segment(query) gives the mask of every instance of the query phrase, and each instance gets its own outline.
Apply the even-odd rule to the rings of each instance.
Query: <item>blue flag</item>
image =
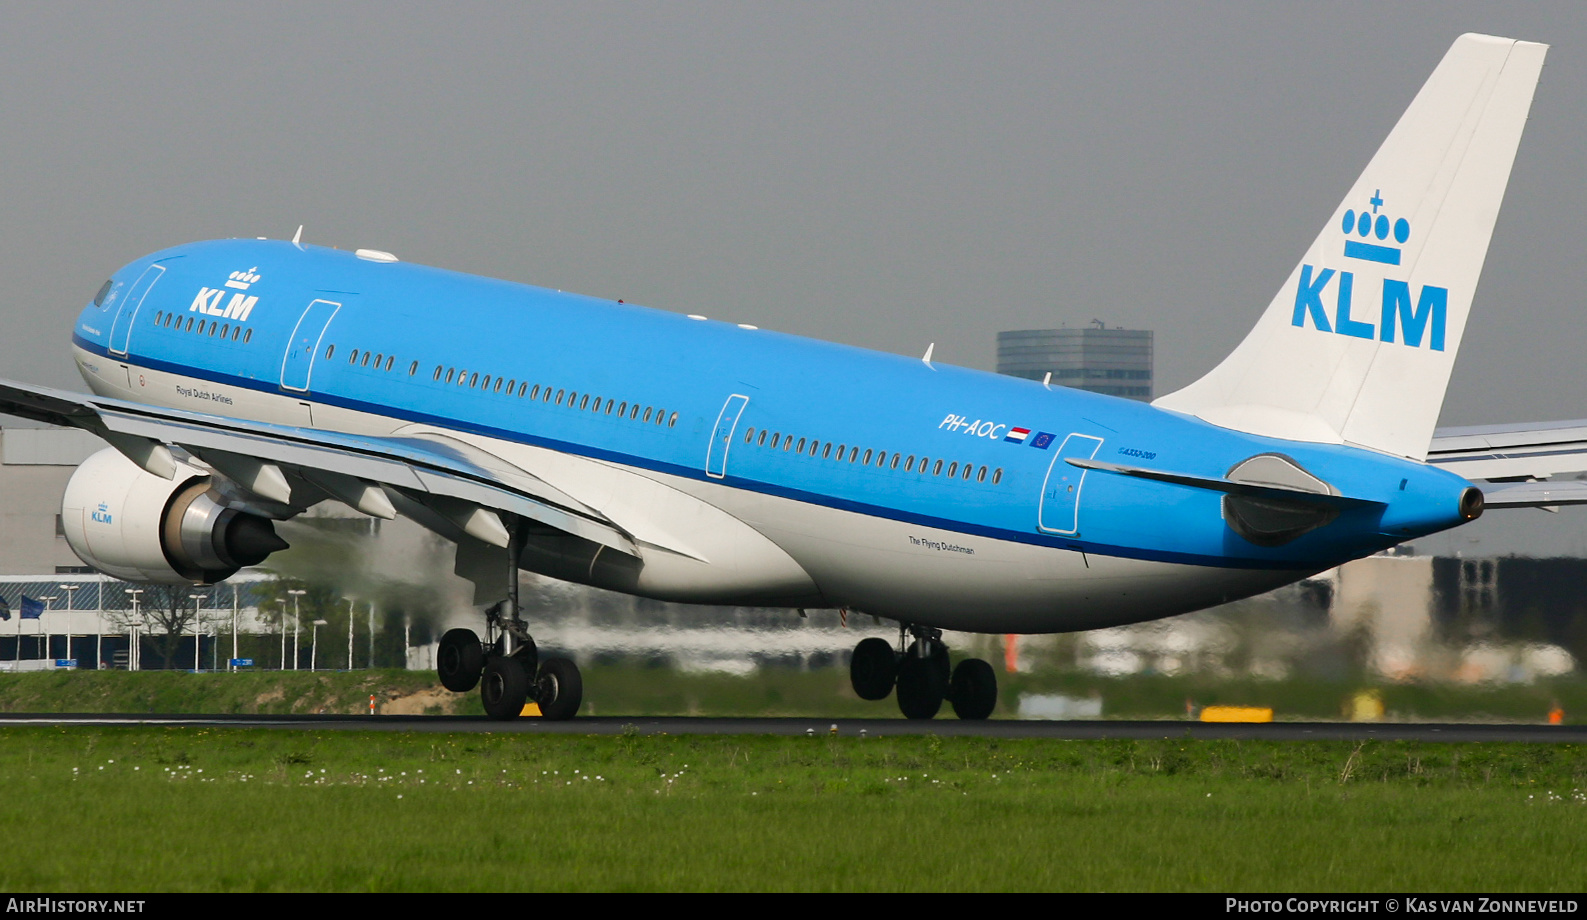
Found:
[[[2,596],[0,599],[0,620],[9,620],[11,617],[11,610],[9,605]]]
[[[42,601],[24,596],[22,598],[20,609],[20,615],[22,619],[39,619],[44,609],[44,605]]]

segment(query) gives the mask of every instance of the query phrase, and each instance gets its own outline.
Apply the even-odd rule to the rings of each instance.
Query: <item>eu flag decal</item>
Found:
[[[1033,447],[1044,450],[1048,448],[1055,438],[1055,434],[1044,432],[1038,432],[1030,442]]]

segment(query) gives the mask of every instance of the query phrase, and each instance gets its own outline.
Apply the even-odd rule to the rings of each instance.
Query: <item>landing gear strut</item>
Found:
[[[523,549],[523,530],[516,516],[510,522],[508,598],[486,611],[486,635],[484,643],[469,629],[451,629],[442,638],[437,655],[437,671],[444,686],[455,692],[466,692],[478,684],[485,712],[493,719],[510,720],[519,717],[530,699],[537,704],[543,718],[565,721],[574,717],[582,700],[582,679],[575,662],[557,657],[540,662],[535,642],[520,614],[517,561]]]
[[[941,639],[940,629],[901,624],[898,652],[884,639],[867,638],[857,645],[851,658],[850,670],[851,684],[857,695],[866,700],[882,700],[896,688],[899,708],[907,719],[930,719],[935,717],[945,701],[950,702],[955,713],[960,719],[979,720],[989,717],[996,705],[997,685],[995,673],[990,665],[979,659],[964,659],[951,668],[948,649]],[[905,636],[913,636],[913,641],[904,648]]]

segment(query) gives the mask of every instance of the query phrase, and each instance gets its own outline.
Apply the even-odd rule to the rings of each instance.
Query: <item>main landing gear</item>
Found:
[[[546,719],[559,721],[574,718],[582,699],[582,679],[575,662],[558,657],[540,661],[536,646],[519,612],[517,560],[522,548],[520,527],[515,519],[510,533],[508,598],[486,611],[486,638],[483,642],[472,630],[461,628],[449,630],[440,641],[436,660],[439,679],[449,691],[466,692],[479,685],[483,708],[491,718],[503,721],[517,718],[531,699]]]
[[[852,688],[862,699],[881,700],[896,689],[900,711],[909,719],[930,719],[936,716],[944,701],[949,702],[959,719],[981,720],[989,717],[996,705],[997,687],[995,672],[987,662],[973,658],[961,660],[957,666],[950,668],[948,649],[941,639],[939,630],[914,626],[904,626],[900,628],[899,651],[882,638],[867,638],[859,643],[852,654],[850,672]],[[915,637],[905,649],[904,644],[906,634]]]

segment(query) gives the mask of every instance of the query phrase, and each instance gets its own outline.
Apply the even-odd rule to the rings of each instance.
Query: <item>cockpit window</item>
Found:
[[[96,307],[101,307],[107,295],[113,286],[113,280],[106,280],[93,299],[93,305]]]

